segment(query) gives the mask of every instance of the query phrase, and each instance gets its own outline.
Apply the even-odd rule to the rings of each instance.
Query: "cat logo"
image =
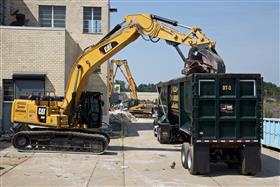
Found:
[[[46,108],[38,108],[38,114],[41,115],[46,115]]]
[[[112,42],[111,42],[99,48],[100,51],[103,55],[108,53],[110,51],[119,44],[117,43],[119,42],[114,41]]]
[[[40,123],[41,122],[46,123],[46,108],[44,107],[38,107],[37,111],[37,115]]]

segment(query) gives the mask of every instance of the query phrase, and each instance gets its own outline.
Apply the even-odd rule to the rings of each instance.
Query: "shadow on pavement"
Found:
[[[138,147],[122,146],[109,146],[108,151],[123,151],[121,150],[126,151],[167,151],[176,152],[180,152],[180,149],[173,149],[165,148],[161,148],[155,147],[157,148],[145,147],[147,148],[143,147]]]
[[[278,159],[277,159],[265,154],[263,154],[261,155],[262,159],[262,171],[255,176],[253,177],[258,178],[276,177],[276,176],[280,177],[280,158]]]
[[[261,178],[276,177],[280,177],[280,160],[274,158],[265,154],[263,154],[261,155],[262,161],[262,170],[255,176],[248,176],[252,178]],[[215,177],[215,176],[234,175],[241,175],[238,169],[229,169],[225,163],[218,163],[214,164],[211,164],[210,167],[210,173],[208,176]],[[206,176],[207,178],[207,175],[205,175]]]
[[[10,141],[0,141],[0,151],[9,147],[12,146]]]
[[[111,152],[108,148],[109,151],[107,151],[101,155],[109,155],[109,156],[113,155],[117,155],[119,153],[112,151]]]
[[[130,124],[124,127],[124,132],[125,136],[129,137],[138,136],[139,136],[139,132],[137,131],[143,131],[150,130],[152,133],[153,127],[153,123],[133,123],[131,124]]]

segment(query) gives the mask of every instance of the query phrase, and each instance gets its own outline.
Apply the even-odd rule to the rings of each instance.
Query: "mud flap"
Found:
[[[197,144],[192,146],[193,148],[193,164],[195,172],[201,174],[209,173],[210,171],[209,156],[210,158],[209,151],[209,145],[201,145]]]
[[[243,150],[242,149],[242,153],[241,169],[241,173],[246,175],[249,174],[254,175],[258,172],[261,171],[261,150],[260,145],[255,145],[257,146],[245,146]]]
[[[210,172],[210,166],[209,162],[210,158],[209,151],[209,145],[202,145],[197,144],[190,146],[192,147],[193,155],[193,167],[194,173],[199,174],[205,174]]]

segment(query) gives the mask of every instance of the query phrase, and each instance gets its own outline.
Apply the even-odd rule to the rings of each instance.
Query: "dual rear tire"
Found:
[[[210,159],[209,146],[207,145],[203,145],[199,144],[191,145],[188,143],[184,143],[182,144],[181,155],[181,159],[182,165],[184,168],[189,170],[190,174],[194,175],[199,174],[205,174],[209,173],[210,169]],[[237,168],[239,165],[241,174],[246,175],[254,175],[261,170],[260,150],[259,146],[245,146],[241,152],[241,159],[240,163],[228,163],[229,168]]]
[[[193,162],[193,153],[192,146],[188,143],[183,143],[182,145],[181,154],[181,158],[182,166],[186,169],[188,169],[191,174],[197,174],[194,169]]]
[[[210,168],[209,165],[209,146],[191,145],[188,143],[184,143],[182,144],[181,155],[181,161],[182,165],[184,168],[189,170],[190,174],[194,175],[199,174],[204,174],[209,173]]]

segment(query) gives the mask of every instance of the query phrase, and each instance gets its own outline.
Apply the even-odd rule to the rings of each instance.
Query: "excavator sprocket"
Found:
[[[93,154],[101,154],[105,152],[108,146],[109,142],[109,137],[101,133],[91,133],[81,132],[73,130],[74,131],[52,130],[46,130],[42,129],[40,130],[33,130],[21,131],[15,134],[12,139],[12,143],[14,147],[20,151],[32,151],[32,152],[36,151],[43,152],[45,151],[50,152],[59,152],[63,151],[72,152],[87,152]]]

